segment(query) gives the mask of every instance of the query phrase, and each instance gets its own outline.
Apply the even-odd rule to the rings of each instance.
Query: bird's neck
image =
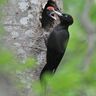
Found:
[[[63,24],[60,24],[61,27],[67,30],[68,30],[68,26]]]

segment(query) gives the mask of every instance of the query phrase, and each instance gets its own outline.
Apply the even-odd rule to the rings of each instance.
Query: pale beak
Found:
[[[52,19],[56,20],[58,19],[54,16],[52,16],[56,13],[54,11],[49,14],[51,18],[54,18]]]
[[[62,16],[62,13],[57,11],[53,10],[54,11],[50,13],[50,17],[54,19],[55,20],[56,20],[58,19],[54,16],[52,15],[55,14],[59,16]]]
[[[54,13],[58,15],[59,16],[63,16],[62,13],[54,10]]]

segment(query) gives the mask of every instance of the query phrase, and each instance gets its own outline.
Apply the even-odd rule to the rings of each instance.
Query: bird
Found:
[[[47,47],[46,58],[46,60],[47,58],[46,63],[42,70],[40,74],[40,79],[41,81],[46,73],[50,73],[50,75],[54,75],[54,74],[56,71],[65,53],[68,43],[70,37],[69,30],[68,31],[69,26],[73,24],[73,17],[71,15],[64,13],[56,11],[53,12],[56,13],[58,16],[60,20],[60,23],[53,28],[53,30],[50,34],[47,41],[47,45],[46,43]]]
[[[49,6],[55,7],[54,8],[55,10],[59,10],[59,9],[56,3],[56,0],[48,0],[46,6],[45,4],[45,8],[43,9],[45,9]]]
[[[53,27],[54,22],[55,18],[52,18],[55,17],[54,14],[52,14],[53,15],[53,17],[50,16],[50,13],[52,12],[53,9],[55,10],[59,10],[58,6],[57,7],[56,0],[48,0],[47,3],[44,8],[41,15],[41,18],[40,21],[41,21],[41,24],[43,29],[48,30],[49,28]],[[53,8],[53,9],[51,9],[49,7]],[[50,10],[49,9],[50,9]]]

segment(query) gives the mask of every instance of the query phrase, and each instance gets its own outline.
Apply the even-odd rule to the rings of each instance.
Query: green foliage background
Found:
[[[96,48],[92,57],[91,64],[89,70],[85,71],[85,72],[81,70],[82,62],[85,56],[86,51],[88,46],[87,38],[87,34],[80,22],[80,13],[81,15],[85,4],[85,0],[64,0],[64,12],[68,13],[72,15],[74,19],[74,23],[70,28],[70,38],[66,52],[66,53],[58,69],[58,71],[53,78],[49,79],[49,76],[45,77],[47,78],[49,88],[51,89],[50,92],[48,92],[47,96],[96,96],[96,59],[95,61],[96,55]],[[16,72],[17,71],[23,71],[27,68],[32,68],[32,67],[35,62],[35,60],[31,58],[29,58],[26,62],[26,64],[20,64],[20,63],[14,55],[14,54],[10,52],[10,50],[5,48],[3,44],[0,41],[0,73],[4,72],[5,73],[14,75]],[[93,23],[96,24],[96,0],[94,0],[94,3],[90,11],[89,15]],[[39,94],[41,89],[40,85],[37,82],[34,87],[35,91]],[[2,4],[6,4],[6,0],[0,0],[0,6],[2,6]],[[4,32],[4,30],[2,26],[0,26],[0,33]],[[0,20],[2,17],[3,16],[0,16]],[[1,34],[1,36],[0,39],[2,36]]]
[[[96,59],[95,61],[96,53],[94,49],[93,48],[94,52],[89,69],[86,71],[82,71],[82,65],[86,52],[88,46],[87,37],[87,33],[84,29],[80,22],[80,17],[82,13],[85,3],[86,0],[79,0],[81,1],[75,0],[63,0],[64,4],[64,12],[72,15],[74,19],[74,23],[70,28],[70,38],[67,50],[66,49],[66,53],[61,63],[59,69],[58,67],[58,72],[56,74],[52,79],[53,80],[49,80],[49,84],[52,88],[54,90],[52,94],[51,92],[48,96],[96,96],[96,76]],[[95,17],[96,11],[96,1],[94,0],[94,4],[92,6],[90,10],[89,16],[94,24],[96,24],[96,15]]]
[[[84,6],[86,2],[86,0],[79,0],[81,1],[75,0],[63,0],[64,6],[64,12],[72,15],[74,19],[74,24],[70,27],[69,32],[70,30],[70,38],[66,52],[65,56],[64,56],[56,74],[55,75],[55,76],[50,79],[49,80],[49,76],[46,77],[48,81],[48,86],[49,86],[51,90],[47,95],[48,96],[96,96],[96,62],[95,57],[96,59],[96,50],[92,49],[94,50],[94,54],[92,56],[91,63],[88,70],[84,71],[82,69],[84,59],[86,55],[86,51],[88,47],[87,34],[86,30],[83,27],[80,21],[80,17],[82,13],[83,9],[84,11]],[[91,8],[89,13],[89,17],[92,21],[95,26],[96,22],[96,1],[94,0],[94,2]]]

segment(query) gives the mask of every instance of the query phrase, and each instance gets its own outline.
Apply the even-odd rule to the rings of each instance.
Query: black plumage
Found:
[[[40,75],[40,79],[42,79],[42,76],[47,72],[51,73],[49,74],[54,74],[57,68],[60,63],[60,60],[61,62],[63,56],[64,56],[68,42],[69,38],[69,33],[68,29],[69,25],[71,25],[73,23],[73,19],[72,16],[71,16],[67,14],[61,14],[63,15],[59,16],[60,20],[60,24],[57,25],[53,30],[53,32],[51,32],[48,38],[47,43],[47,54],[46,59],[47,57],[47,62],[43,69],[42,70]]]
[[[50,13],[53,11],[46,9],[49,7],[53,7],[55,11],[56,10],[60,10],[59,9],[57,5],[55,0],[48,0],[48,1],[43,10],[41,16],[43,18],[40,19],[42,26],[42,28],[47,29],[53,27],[54,21],[54,20],[55,19],[51,18]],[[53,15],[54,15],[54,14],[53,13]]]

